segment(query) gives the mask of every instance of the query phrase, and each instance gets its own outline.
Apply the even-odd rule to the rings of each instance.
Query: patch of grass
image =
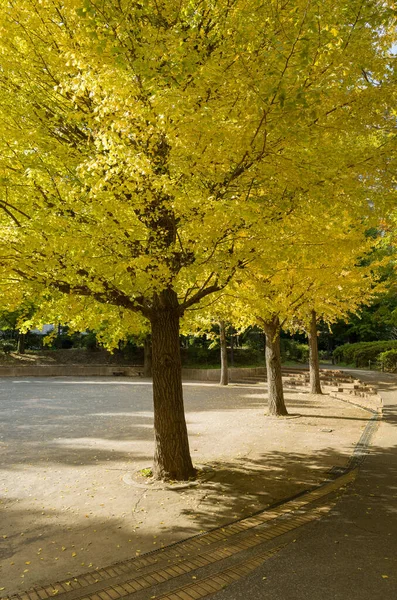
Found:
[[[141,476],[146,477],[148,478],[153,476],[152,468],[144,468],[139,471],[139,472]]]

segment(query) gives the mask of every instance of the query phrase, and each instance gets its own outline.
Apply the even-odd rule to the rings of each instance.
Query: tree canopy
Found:
[[[305,201],[308,188],[326,197],[332,185],[333,197],[353,186],[357,195],[357,176],[368,176],[365,164],[387,140],[378,138],[376,129],[383,126],[389,95],[372,82],[389,79],[387,53],[390,47],[393,12],[385,2],[286,2],[195,2],[99,3],[80,0],[27,2],[18,1],[3,7],[1,53],[2,170],[3,208],[20,227],[22,261],[18,265],[20,275],[59,290],[71,291],[149,315],[153,294],[173,285],[184,308],[225,284],[242,261],[238,246],[254,219],[266,223]],[[370,123],[371,137],[365,130]]]
[[[395,10],[392,1],[368,0],[315,1],[199,0],[130,2],[122,0],[115,3],[86,0],[0,0],[0,199],[3,236],[0,251],[0,263],[8,296],[21,295],[21,285],[56,309],[64,322],[76,319],[76,307],[83,305],[89,327],[95,328],[114,305],[120,320],[130,330],[150,321],[153,338],[153,364],[155,415],[157,475],[183,478],[192,474],[185,433],[177,338],[180,316],[205,297],[224,288],[248,263],[273,226],[300,207],[319,218],[329,201],[346,204],[358,215],[382,208],[391,195],[387,169],[393,137],[393,58],[390,51],[395,37]],[[165,451],[161,439],[185,439],[177,452]],[[174,415],[171,430],[164,432],[165,414]]]

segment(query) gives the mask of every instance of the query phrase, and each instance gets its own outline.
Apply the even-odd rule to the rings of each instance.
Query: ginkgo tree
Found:
[[[395,34],[394,4],[387,0],[343,0],[338,2],[233,0],[196,0],[101,3],[91,0],[0,0],[0,201],[4,231],[0,259],[5,290],[11,297],[27,283],[35,296],[58,305],[59,321],[74,321],[76,306],[84,301],[87,321],[96,330],[111,305],[119,316],[119,329],[150,323],[153,353],[153,387],[155,440],[154,477],[184,479],[194,476],[184,415],[179,347],[179,321],[182,315],[205,297],[224,288],[251,259],[259,239],[256,229],[277,222],[307,200],[307,191],[324,199],[327,184],[342,188],[374,187],[390,141],[384,125],[390,117],[390,51]],[[362,199],[354,200],[359,211]]]
[[[255,324],[262,328],[266,337],[266,359],[268,390],[268,414],[280,416],[288,414],[284,399],[281,368],[280,335],[281,329],[308,331],[310,346],[310,380],[312,393],[321,393],[317,345],[317,317],[329,324],[357,310],[365,303],[369,303],[379,290],[376,261],[365,260],[378,241],[365,233],[369,225],[379,217],[369,207],[367,218],[356,216],[335,203],[319,217],[313,214],[301,214],[297,211],[285,219],[279,228],[273,227],[273,234],[278,240],[272,255],[269,248],[265,254],[257,251],[255,258],[243,273],[239,274],[229,291],[234,297],[234,321],[244,326]]]
[[[195,336],[200,336],[205,335],[210,339],[219,341],[220,353],[220,385],[229,385],[229,377],[227,353],[227,330],[235,316],[236,306],[230,296],[222,291],[215,293],[195,310],[186,311],[181,323],[181,331],[186,334],[192,334]]]
[[[318,323],[322,322],[330,326],[337,321],[346,319],[353,314],[358,314],[363,307],[372,303],[384,289],[384,284],[380,282],[379,265],[375,262],[368,265],[363,265],[357,262],[345,263],[345,267],[340,266],[344,264],[330,261],[324,267],[323,276],[315,280],[305,303],[300,305],[293,318],[285,327],[295,331],[305,332],[308,338],[309,346],[309,368],[310,390],[312,394],[322,394],[320,375],[320,366],[318,350]]]

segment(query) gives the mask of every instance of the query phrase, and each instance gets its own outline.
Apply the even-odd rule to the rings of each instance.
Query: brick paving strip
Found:
[[[310,522],[318,519],[330,510],[342,488],[354,480],[357,472],[357,467],[334,480],[326,483],[289,501],[246,518],[135,558],[73,578],[42,587],[38,587],[0,600],[44,600],[55,596],[63,600],[117,600],[121,598],[139,600],[151,598],[166,600],[193,600],[213,594],[252,571],[292,540],[294,530]],[[272,547],[275,539],[278,543],[278,547]]]

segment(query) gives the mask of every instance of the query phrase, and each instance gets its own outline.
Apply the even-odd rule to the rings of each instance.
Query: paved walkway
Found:
[[[247,597],[251,600],[270,598],[274,600],[360,600],[395,600],[397,596],[397,376],[363,371],[354,371],[361,380],[376,383],[384,402],[383,419],[372,441],[369,455],[362,466],[354,483],[326,518],[303,529],[295,544],[291,544],[261,566],[250,576],[231,586],[225,591],[215,595],[214,600],[236,600]]]
[[[328,481],[323,485],[279,505],[192,538],[115,565],[44,587],[36,587],[35,591],[14,596],[21,600],[41,600],[55,596],[67,600],[117,600],[121,598],[140,600],[152,598],[167,600],[191,600],[210,596],[217,600],[247,598],[257,600],[268,597],[276,600],[325,599],[395,599],[397,595],[397,534],[397,454],[396,421],[397,378],[384,376],[381,392],[385,402],[385,418],[374,438],[372,452],[359,471],[355,465],[361,457],[356,455],[345,473]],[[376,423],[372,420],[363,435],[363,441]]]

